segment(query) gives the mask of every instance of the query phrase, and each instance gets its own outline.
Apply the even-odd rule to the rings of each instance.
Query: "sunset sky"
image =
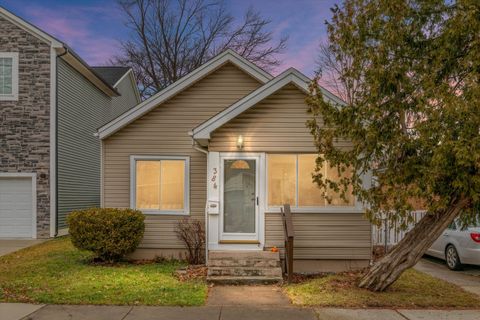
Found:
[[[16,14],[70,45],[85,60],[92,65],[102,65],[107,63],[108,59],[118,52],[120,40],[127,39],[129,35],[129,31],[125,25],[124,17],[115,0],[94,1],[90,0],[72,0],[68,1],[50,0],[2,0],[1,5]],[[284,63],[273,73],[278,73],[289,67],[295,67],[311,76],[315,66],[315,61],[319,42],[326,37],[326,28],[324,22],[331,14],[330,9],[338,0],[227,0],[226,4],[232,15],[240,19],[250,5],[272,21],[270,27],[274,34],[278,38],[284,35],[289,35],[286,52],[280,57]]]

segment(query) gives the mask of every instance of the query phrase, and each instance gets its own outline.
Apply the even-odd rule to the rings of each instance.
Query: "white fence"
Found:
[[[373,225],[372,231],[373,245],[385,245],[385,243],[389,246],[397,244],[405,235],[409,231],[411,230],[416,223],[422,218],[425,213],[424,211],[416,211],[412,213],[414,219],[413,223],[409,224],[406,230],[400,230],[399,226],[395,225],[391,228],[387,227],[387,231],[385,231],[386,227],[385,223],[378,227]],[[385,242],[385,236],[388,240]]]

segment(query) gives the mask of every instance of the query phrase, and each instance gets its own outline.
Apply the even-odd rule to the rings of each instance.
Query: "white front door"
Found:
[[[220,207],[219,236],[220,244],[260,244],[259,230],[261,225],[260,220],[260,177],[261,155],[257,154],[249,154],[236,153],[232,154],[220,154]]]

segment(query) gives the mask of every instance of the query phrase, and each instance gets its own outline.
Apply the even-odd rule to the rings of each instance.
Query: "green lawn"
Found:
[[[480,308],[480,298],[474,294],[469,293],[454,285],[415,270],[407,270],[397,282],[384,292],[376,293],[356,287],[360,275],[356,273],[349,273],[325,276],[309,280],[303,283],[286,286],[285,291],[295,305],[330,307],[363,308],[367,307],[376,308],[380,307],[391,308]]]
[[[90,253],[77,250],[72,246],[69,237],[64,237],[43,243],[0,258],[0,302],[32,302],[39,303],[72,304],[159,305],[202,305],[206,299],[207,287],[203,281],[194,281],[180,282],[172,274],[182,264],[171,262],[157,263],[138,265],[124,263],[113,266],[92,265],[87,262],[91,259]]]

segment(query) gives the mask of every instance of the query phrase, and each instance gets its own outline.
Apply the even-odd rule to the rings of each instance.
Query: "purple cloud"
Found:
[[[109,59],[118,53],[119,47],[118,40],[120,37],[111,32],[113,28],[118,29],[118,25],[121,24],[121,16],[113,3],[107,6],[89,5],[64,4],[56,7],[39,4],[27,4],[20,6],[17,1],[13,5],[18,5],[17,14],[24,18],[28,21],[72,47],[82,58],[92,65],[102,65],[107,63]]]
[[[314,74],[320,41],[326,37],[326,28],[324,22],[330,18],[331,14],[330,8],[339,0],[327,0],[323,1],[313,0],[297,0],[293,1],[283,0],[244,0],[240,2],[227,2],[237,18],[240,18],[245,9],[251,6],[265,17],[271,20],[270,26],[275,39],[279,39],[282,36],[289,35],[286,52],[279,58],[284,62],[272,73],[277,74],[289,67],[295,67],[310,77]]]
[[[67,1],[51,0],[4,0],[4,5],[10,10],[71,46],[84,60],[93,65],[99,65],[107,63],[119,50],[119,40],[125,40],[130,33],[123,24],[123,14],[114,0],[103,1],[93,0],[71,0]],[[244,0],[240,1],[226,1],[227,8],[238,19],[242,19],[243,15],[250,5],[271,21],[270,27],[276,40],[288,34],[289,38],[286,51],[280,58],[284,62],[273,72],[277,74],[289,67],[294,67],[311,76],[314,70],[318,44],[327,33],[323,22],[331,16],[330,9],[337,0],[327,0],[323,1],[313,0]]]

